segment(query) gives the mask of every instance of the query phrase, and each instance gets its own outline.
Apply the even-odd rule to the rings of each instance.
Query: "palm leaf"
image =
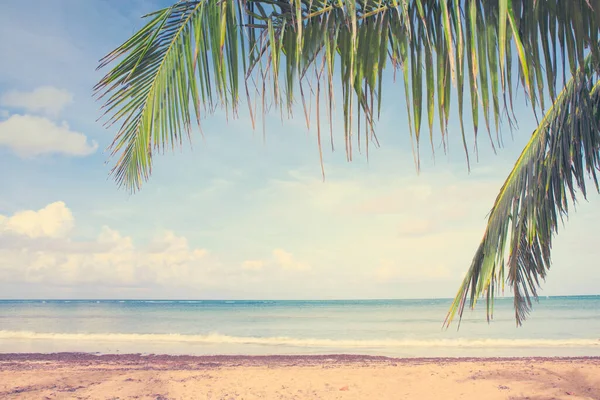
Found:
[[[235,14],[230,15],[225,7],[207,7],[205,2],[181,2],[152,14],[150,22],[130,39],[101,60],[100,68],[126,55],[95,87],[99,97],[109,96],[104,106],[106,114],[111,114],[108,125],[122,120],[122,125],[112,145],[112,155],[120,153],[120,157],[113,171],[118,183],[137,189],[150,175],[153,150],[162,150],[166,147],[181,143],[183,135],[190,133],[192,108],[200,121],[201,105],[211,110],[214,106],[214,92],[218,95],[221,103],[237,104],[237,67],[232,56],[226,61],[222,54],[238,44],[226,44],[227,39],[236,34]],[[208,49],[215,55],[209,62]],[[233,64],[228,77],[226,68]],[[212,77],[209,65],[212,60]]]
[[[408,110],[412,121],[409,131],[416,141],[415,156],[418,160],[423,97],[425,85],[428,123],[431,128],[433,99],[437,93],[443,139],[450,114],[450,86],[454,84],[461,95],[467,80],[470,87],[472,115],[475,119],[481,107],[488,127],[488,114],[492,110],[497,129],[500,118],[499,85],[508,86],[508,104],[512,107],[512,91],[510,72],[512,68],[511,42],[517,50],[520,82],[532,99],[546,87],[553,94],[556,82],[542,76],[541,69],[558,71],[557,58],[550,57],[548,51],[530,51],[551,41],[557,53],[575,67],[582,62],[581,52],[585,46],[594,54],[600,54],[600,46],[590,38],[599,37],[598,19],[590,9],[600,8],[600,0],[574,0],[568,8],[559,0],[541,0],[532,3],[524,0],[503,0],[478,4],[471,0],[291,0],[183,0],[149,15],[147,24],[128,40],[101,60],[100,67],[113,66],[95,87],[97,96],[106,99],[104,109],[108,126],[119,121],[120,127],[110,148],[112,157],[118,157],[113,172],[118,184],[137,191],[150,175],[153,154],[182,143],[182,137],[189,135],[193,113],[197,122],[220,106],[231,116],[236,116],[239,99],[239,75],[244,74],[248,100],[253,86],[264,113],[286,103],[291,117],[295,88],[313,97],[315,90],[303,90],[303,86],[317,79],[328,79],[327,104],[332,108],[334,92],[332,80],[334,59],[338,58],[344,114],[344,135],[348,159],[352,159],[353,140],[357,140],[354,108],[358,107],[372,133],[381,107],[383,70],[389,65],[403,70],[406,100],[415,105]],[[426,60],[437,59],[437,78],[432,67],[422,74],[424,56]],[[306,74],[309,68],[317,69],[325,61],[329,74]],[[536,33],[550,25],[558,27],[542,37]],[[458,109],[461,126],[463,121],[462,94]],[[468,61],[468,80],[464,75],[465,53]],[[390,63],[383,62],[381,54],[389,56]],[[373,53],[375,46],[381,47],[378,54]],[[272,85],[263,84],[272,78]]]
[[[485,295],[488,306],[488,320],[493,317],[492,305],[495,294],[503,286],[505,276],[514,293],[514,305],[517,324],[521,324],[532,307],[532,299],[537,297],[536,291],[550,267],[550,255],[553,235],[557,233],[559,221],[568,216],[568,203],[577,201],[577,188],[586,197],[586,175],[591,176],[598,191],[597,172],[600,168],[600,82],[598,78],[598,64],[593,64],[591,54],[561,92],[534,132],[499,193],[490,214],[486,231],[445,322],[447,327],[456,315],[461,317],[468,301],[470,307],[474,307],[478,298]]]

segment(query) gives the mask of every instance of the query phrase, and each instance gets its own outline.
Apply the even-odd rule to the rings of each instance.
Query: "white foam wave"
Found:
[[[91,333],[49,333],[25,331],[14,331],[0,330],[0,340],[36,340],[69,341],[122,342],[148,342],[157,343],[172,342],[213,345],[224,344],[278,346],[325,348],[485,348],[538,348],[571,347],[600,347],[600,339],[433,339],[427,340],[405,339],[381,339],[371,340],[300,338],[284,337],[243,337],[223,335],[216,333],[204,335],[164,334]]]

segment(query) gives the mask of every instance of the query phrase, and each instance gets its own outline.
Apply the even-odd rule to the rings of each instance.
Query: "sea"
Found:
[[[475,357],[600,356],[600,296],[541,297],[529,317],[520,328],[515,323],[512,298],[496,299],[493,322],[487,322],[484,303],[479,304],[474,311],[466,310],[459,330],[456,323],[446,330],[442,325],[452,299],[303,301],[181,300],[0,300],[0,353],[35,353],[80,352],[100,354],[272,355],[349,354],[379,355],[394,357]]]

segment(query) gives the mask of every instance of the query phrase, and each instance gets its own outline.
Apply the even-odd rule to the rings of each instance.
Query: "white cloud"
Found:
[[[16,91],[11,91],[4,94],[0,97],[0,105],[4,107],[22,109],[32,113],[41,113],[51,117],[57,117],[64,108],[73,101],[73,94],[66,90],[48,86],[42,86],[30,92]]]
[[[290,270],[303,271],[311,269],[310,265],[300,261],[296,260],[292,254],[282,249],[274,249],[272,253],[273,258],[277,266],[278,266],[285,270]]]
[[[104,226],[95,240],[84,242],[75,240],[67,235],[73,225],[73,215],[63,202],[55,202],[38,211],[27,211],[19,212],[10,217],[0,216],[0,237],[3,243],[8,243],[11,237],[16,234],[25,239],[18,242],[18,246],[0,246],[0,280],[4,282],[19,282],[63,285],[100,284],[115,286],[182,285],[206,283],[210,281],[211,264],[208,253],[205,249],[191,247],[185,238],[168,231],[157,237],[151,245],[146,248],[135,246],[131,237],[125,236],[113,229]]]
[[[147,293],[148,297],[155,293],[184,293],[193,297],[206,297],[208,292],[217,297],[245,296],[258,297],[264,296],[269,290],[276,294],[266,296],[281,297],[292,286],[306,287],[311,283],[300,283],[306,276],[297,277],[292,283],[289,278],[289,272],[309,270],[311,266],[296,259],[290,252],[276,248],[263,260],[245,260],[241,265],[235,262],[221,263],[220,256],[212,254],[204,248],[191,245],[187,238],[170,231],[163,231],[147,244],[139,244],[130,236],[106,226],[101,228],[95,238],[84,240],[75,236],[75,222],[70,209],[62,202],[55,202],[37,211],[27,210],[0,217],[0,283],[5,286],[20,285],[31,288],[42,288],[47,293],[54,288],[60,288],[60,293],[89,289],[88,297],[92,297],[101,290],[108,290],[114,293]],[[267,271],[268,273],[248,273],[248,271]]]
[[[250,271],[257,271],[268,270],[270,274],[275,273],[278,271],[306,271],[311,269],[311,267],[308,263],[297,260],[292,253],[289,252],[282,249],[274,249],[271,253],[271,257],[264,260],[247,260],[243,261],[241,266],[243,270]]]
[[[65,203],[59,201],[48,205],[37,211],[29,210],[17,212],[11,217],[0,215],[0,234],[4,233],[22,235],[32,238],[48,237],[52,238],[63,237],[72,229],[74,220],[71,211],[66,207]]]
[[[87,137],[83,134],[71,130],[65,121],[60,126],[45,118],[27,115],[13,115],[5,121],[0,121],[0,146],[5,146],[9,148],[18,155],[22,157],[32,157],[44,154],[56,153],[74,156],[85,156],[94,153],[98,147],[98,143],[94,141],[89,142]]]

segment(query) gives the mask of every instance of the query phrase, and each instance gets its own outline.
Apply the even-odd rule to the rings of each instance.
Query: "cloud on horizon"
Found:
[[[187,239],[169,231],[164,232],[153,240],[148,246],[136,247],[132,238],[106,226],[102,227],[94,240],[79,240],[71,234],[75,222],[71,212],[61,200],[48,205],[40,210],[24,210],[9,216],[0,216],[0,280],[4,282],[39,283],[48,285],[69,286],[83,284],[94,284],[120,286],[166,285],[171,284],[179,285],[197,283],[204,280],[207,270],[205,264],[210,258],[207,250],[190,246]]]
[[[10,216],[0,215],[0,283],[22,283],[61,287],[71,287],[81,285],[97,285],[120,288],[193,287],[201,291],[206,287],[237,286],[247,283],[244,277],[247,270],[270,276],[274,267],[282,270],[303,271],[309,268],[284,249],[274,249],[270,261],[244,261],[240,267],[224,264],[217,254],[212,254],[207,249],[190,245],[188,239],[171,231],[163,231],[146,245],[135,245],[134,239],[106,226],[101,227],[96,237],[90,240],[78,239],[74,233],[75,221],[71,211],[63,201],[57,201],[37,210],[22,210]],[[263,267],[271,269],[263,271]]]

